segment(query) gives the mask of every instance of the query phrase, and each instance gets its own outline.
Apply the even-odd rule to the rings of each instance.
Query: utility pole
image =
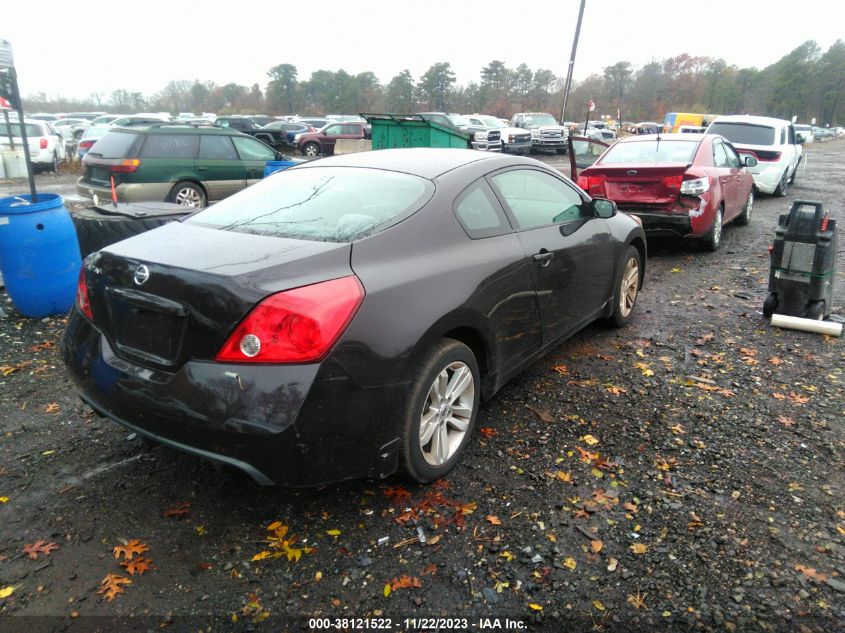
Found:
[[[560,120],[564,121],[565,112],[573,74],[575,60],[582,21],[586,0],[581,0],[578,18],[571,53],[565,85],[561,110]]]

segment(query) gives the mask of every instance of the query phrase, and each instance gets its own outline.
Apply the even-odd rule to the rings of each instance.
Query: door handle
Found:
[[[538,263],[543,266],[547,266],[554,257],[554,253],[550,252],[545,249],[541,249],[538,253],[534,254],[533,257],[534,261]]]

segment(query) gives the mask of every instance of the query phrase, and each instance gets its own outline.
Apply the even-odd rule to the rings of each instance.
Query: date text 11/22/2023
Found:
[[[527,629],[527,624],[519,619],[507,618],[480,618],[472,620],[467,618],[448,618],[438,617],[434,618],[416,617],[409,618],[309,618],[308,625],[310,630],[340,630],[344,631],[367,630],[376,630],[394,632],[406,632],[428,630],[456,630],[460,631],[475,630],[523,630]]]

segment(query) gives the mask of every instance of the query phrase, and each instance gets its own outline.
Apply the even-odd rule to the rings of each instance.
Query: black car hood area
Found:
[[[174,222],[110,246],[93,255],[85,269],[95,325],[102,331],[117,354],[132,361],[160,369],[174,371],[189,359],[212,359],[237,323],[263,298],[276,292],[352,274],[350,267],[351,244],[298,240],[239,233]]]

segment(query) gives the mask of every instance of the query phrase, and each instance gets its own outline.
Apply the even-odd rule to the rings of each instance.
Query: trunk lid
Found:
[[[135,363],[173,372],[189,359],[212,360],[238,322],[262,299],[273,293],[351,274],[350,262],[351,244],[298,240],[246,234],[174,222],[110,246],[94,255],[87,267],[87,281],[95,322],[116,354]]]
[[[665,166],[659,166],[643,164],[616,164],[611,166],[595,165],[584,171],[578,179],[590,177],[588,193],[615,201],[619,208],[665,207],[670,206],[678,200],[681,182],[689,164]]]

